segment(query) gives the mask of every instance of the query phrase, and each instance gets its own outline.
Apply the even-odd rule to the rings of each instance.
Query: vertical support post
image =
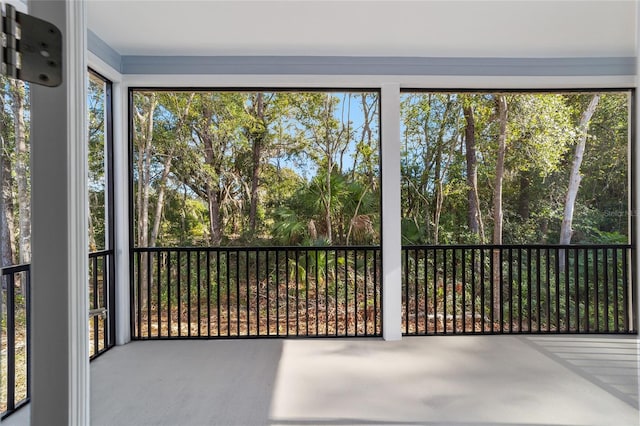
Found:
[[[637,130],[640,125],[640,28],[638,28],[640,21],[640,6],[636,5],[636,89],[633,100],[634,114],[630,114],[632,126],[629,141],[630,151],[632,155],[629,156],[631,183],[629,187],[630,200],[628,204],[631,210],[630,230],[632,237],[631,241],[634,248],[632,250],[632,282],[635,287],[635,319],[632,323],[633,331],[638,332],[638,323],[640,320],[640,279],[638,279],[640,264],[637,252],[640,241],[638,230],[640,223],[640,219],[637,202],[638,196],[637,192],[640,187],[640,177],[638,171],[638,167],[640,167],[640,149],[638,145],[640,142],[640,132]],[[640,339],[636,339],[636,350],[640,352]],[[637,357],[636,366],[640,372],[640,357]],[[640,384],[639,382],[637,391],[640,393]]]
[[[401,270],[401,180],[400,157],[401,150],[400,137],[400,88],[397,84],[383,84],[381,88],[381,117],[382,167],[382,251],[383,267],[382,271],[383,299],[383,338],[388,341],[401,339],[401,315],[402,311],[401,286],[402,275]]]
[[[631,268],[630,274],[632,287],[631,296],[633,300],[629,312],[633,312],[632,317],[629,322],[631,330],[637,333],[640,319],[640,259],[638,256],[638,247],[640,247],[640,233],[638,233],[640,222],[640,215],[638,211],[638,188],[640,188],[640,173],[637,172],[640,165],[640,133],[637,128],[640,124],[640,31],[636,31],[637,40],[636,45],[636,90],[633,97],[630,110],[633,112],[629,114],[631,129],[629,141],[629,208],[631,212],[630,216],[629,231],[631,236],[630,241],[633,247],[631,251],[631,260],[629,264]],[[637,18],[640,19],[640,7],[636,7]],[[637,19],[636,22],[640,23]]]
[[[31,85],[32,251],[31,281],[32,287],[32,338],[33,355],[31,377],[32,392],[31,403],[31,423],[37,425],[44,424],[89,425],[88,289],[87,180],[86,104],[86,14],[84,0],[30,0],[29,13],[54,24],[61,30],[63,38],[63,84],[54,88]]]
[[[112,87],[113,105],[114,157],[115,233],[114,249],[116,266],[116,344],[121,345],[128,343],[131,339],[130,315],[131,311],[130,298],[130,287],[131,283],[130,274],[129,233],[130,226],[129,221],[129,161],[128,114],[127,110],[128,98],[126,85],[122,82],[114,82]]]

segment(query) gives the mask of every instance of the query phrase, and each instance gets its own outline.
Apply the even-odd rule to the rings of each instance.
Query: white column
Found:
[[[634,145],[632,151],[635,155],[630,161],[635,179],[630,188],[634,192],[631,196],[631,201],[635,200],[635,202],[630,202],[633,223],[631,228],[633,237],[632,243],[636,247],[632,261],[632,282],[635,284],[636,304],[634,331],[638,332],[637,326],[640,321],[640,281],[638,272],[640,269],[640,256],[638,256],[638,247],[640,247],[640,235],[638,232],[640,224],[640,218],[638,202],[638,191],[640,188],[640,174],[638,168],[640,165],[640,27],[640,5],[636,1],[636,82],[635,105],[635,117],[630,117],[636,121],[632,124],[635,132],[634,139],[630,139],[630,143]],[[640,354],[640,337],[636,335],[636,349]],[[638,357],[636,365],[640,372],[640,357]],[[640,383],[638,383],[638,393],[640,396]]]
[[[401,340],[401,278],[401,180],[400,157],[401,148],[400,139],[400,89],[399,84],[383,84],[381,92],[381,120],[382,164],[382,246],[383,268],[382,272],[383,298],[383,339],[388,340]]]
[[[32,184],[32,318],[31,341],[33,352],[31,375],[31,423],[35,425],[89,425],[88,293],[87,202],[86,75],[86,19],[84,1],[73,0],[30,0],[29,13],[52,23],[61,30],[63,37],[63,84],[55,89],[31,84],[31,162]]]
[[[116,286],[116,344],[121,345],[128,343],[131,339],[130,326],[130,296],[129,239],[129,164],[128,149],[129,145],[128,136],[128,90],[125,83],[121,82],[113,85],[114,149],[114,181],[116,234],[115,236]]]
[[[640,28],[640,5],[636,4],[636,82],[635,105],[635,117],[630,117],[636,121],[633,122],[634,140],[629,140],[633,147],[630,152],[634,153],[634,157],[630,159],[632,174],[634,180],[630,188],[635,192],[631,195],[629,204],[631,209],[632,228],[630,228],[631,234],[633,238],[632,243],[636,247],[634,255],[631,260],[631,273],[632,281],[635,286],[635,322],[630,323],[633,331],[638,332],[638,325],[640,321],[640,257],[637,250],[640,246],[640,210],[639,200],[640,180],[640,77]]]

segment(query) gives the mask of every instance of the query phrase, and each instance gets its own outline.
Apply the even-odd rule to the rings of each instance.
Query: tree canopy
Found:
[[[138,91],[133,92],[134,191],[137,245],[145,245],[377,244],[380,236],[380,181],[379,98],[376,92]],[[585,137],[585,154],[579,171],[582,180],[576,197],[570,243],[626,242],[628,238],[628,92],[606,92],[598,94],[599,103],[584,130],[580,119],[595,93],[406,92],[402,96],[402,234],[404,244],[509,243],[558,243],[569,187],[572,160],[581,137]]]
[[[134,190],[135,194],[136,240],[137,245],[186,245],[303,244],[307,245],[376,243],[379,239],[380,183],[378,120],[378,94],[369,92],[232,92],[136,91],[133,95]]]
[[[583,93],[512,93],[405,93],[402,98],[402,196],[403,242],[407,244],[460,243],[489,242],[511,244],[559,244],[563,212],[566,203],[572,163],[582,136],[585,140],[584,160],[578,170],[582,180],[577,193],[570,243],[627,242],[629,237],[628,222],[628,202],[629,94],[625,92]],[[595,95],[600,101],[585,124],[583,115]],[[499,240],[494,231],[502,226]]]

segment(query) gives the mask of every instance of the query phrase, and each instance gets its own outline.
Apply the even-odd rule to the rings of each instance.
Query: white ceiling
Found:
[[[121,55],[298,55],[464,57],[586,57],[636,56],[636,0],[506,0],[498,1],[476,0],[401,0],[389,1],[367,0],[236,0],[232,1],[154,0],[88,0],[88,27]]]

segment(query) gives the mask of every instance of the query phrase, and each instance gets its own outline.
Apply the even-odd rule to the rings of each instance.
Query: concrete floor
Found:
[[[639,341],[634,337],[451,336],[405,338],[399,342],[355,339],[337,340],[270,340],[138,342],[115,348],[92,363],[91,413],[93,425],[410,425],[595,425],[636,426],[640,424],[638,407]]]
[[[355,339],[333,340],[257,340],[136,342],[113,349],[91,363],[91,425],[135,426],[144,425],[441,425],[449,426],[514,425],[585,425],[638,426],[640,422],[639,406],[640,341],[635,337],[557,336],[451,336],[404,338],[401,342]],[[28,424],[28,410],[8,418],[10,424]]]

